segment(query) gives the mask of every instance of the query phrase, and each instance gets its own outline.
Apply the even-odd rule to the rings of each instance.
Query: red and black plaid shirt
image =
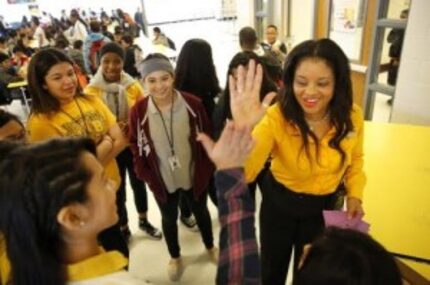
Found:
[[[260,277],[260,264],[256,239],[255,220],[254,216],[255,210],[255,204],[250,195],[244,178],[243,169],[239,168],[217,171],[215,175],[215,182],[217,191],[218,199],[219,220],[221,225],[220,242],[220,254],[216,279],[216,284],[228,285],[239,284],[261,284]]]

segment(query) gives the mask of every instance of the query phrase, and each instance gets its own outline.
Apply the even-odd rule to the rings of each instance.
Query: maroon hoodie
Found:
[[[138,178],[147,183],[157,200],[164,203],[168,193],[159,169],[158,159],[150,133],[147,112],[149,97],[148,96],[138,102],[130,109],[129,124],[129,132],[130,146],[133,154],[134,168]],[[180,92],[186,103],[186,107],[189,115],[190,133],[189,141],[191,146],[194,165],[194,176],[193,186],[194,198],[197,199],[207,190],[208,183],[214,172],[214,166],[208,157],[201,143],[196,142],[197,132],[203,132],[207,134],[211,134],[210,122],[200,99],[186,92]]]

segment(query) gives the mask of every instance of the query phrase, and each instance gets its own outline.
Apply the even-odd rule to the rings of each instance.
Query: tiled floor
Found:
[[[221,87],[224,88],[228,63],[232,57],[239,49],[237,35],[233,32],[235,28],[235,21],[226,21],[207,20],[201,21],[179,23],[160,26],[167,35],[174,40],[179,51],[185,41],[192,38],[202,38],[208,41],[212,46],[214,59]],[[133,202],[131,189],[127,188],[128,199],[127,206],[129,214],[130,224],[133,235],[130,245],[131,252],[130,261],[130,272],[154,284],[172,284],[167,278],[166,269],[169,258],[165,241],[152,241],[137,229],[137,216]],[[183,284],[193,285],[214,284],[216,266],[210,262],[207,256],[199,233],[189,231],[184,226],[179,226],[179,237],[186,269],[181,281],[173,284]],[[384,95],[378,95],[375,104],[374,121],[389,121],[390,108],[387,104]],[[152,223],[159,228],[161,224],[160,213],[151,193],[149,199],[149,217]],[[216,209],[211,202],[208,202],[213,224],[214,234],[216,245],[218,241],[219,227]],[[13,112],[19,114],[25,120],[19,101],[15,101],[8,109]],[[141,38],[140,42],[144,48],[149,45],[149,40]],[[257,206],[261,198],[257,194]]]
[[[149,281],[154,284],[172,284],[167,277],[166,270],[169,259],[169,257],[164,239],[160,241],[151,240],[142,232],[137,229],[137,218],[132,199],[128,199],[127,204],[130,215],[130,225],[131,229],[134,234],[130,246],[131,253],[130,258],[130,272]],[[181,248],[181,252],[185,266],[185,271],[180,282],[172,283],[175,284],[187,284],[191,285],[210,284],[214,284],[216,269],[216,265],[210,262],[203,244],[201,240],[200,232],[193,232],[179,224],[179,237]],[[149,218],[154,225],[161,226],[161,219],[159,211],[152,195],[149,195]],[[211,202],[208,202],[213,225],[215,244],[218,243],[219,226],[216,209]],[[129,188],[127,194],[133,195]]]

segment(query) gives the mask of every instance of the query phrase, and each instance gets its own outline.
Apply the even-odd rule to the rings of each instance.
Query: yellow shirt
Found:
[[[29,142],[36,142],[45,140],[56,137],[89,137],[97,144],[112,126],[116,124],[116,119],[110,111],[100,99],[94,96],[77,96],[75,100],[61,107],[61,111],[48,115],[44,114],[32,114],[28,119]],[[119,171],[115,160],[114,159],[106,165],[105,170],[107,175],[116,182],[120,183]]]
[[[80,281],[95,278],[122,270],[128,265],[128,259],[123,256],[120,252],[116,251],[112,251],[106,252],[101,248],[101,253],[98,255],[89,258],[80,262],[68,265],[67,264],[68,282]]]
[[[119,251],[113,251],[105,252],[103,248],[100,248],[100,254],[87,259],[80,262],[68,265],[67,266],[68,281],[73,282],[86,280],[108,275],[125,269],[128,264],[128,259],[123,256]],[[11,270],[9,261],[7,257],[5,240],[0,235],[0,284],[6,284],[10,279]]]
[[[354,128],[341,142],[341,147],[347,155],[343,167],[339,168],[341,157],[340,153],[327,145],[335,133],[334,127],[330,129],[320,142],[319,153],[319,163],[316,162],[315,145],[312,139],[309,140],[309,148],[311,160],[308,159],[305,152],[302,148],[303,142],[298,127],[285,120],[278,103],[269,108],[262,120],[253,130],[253,136],[256,140],[256,144],[245,165],[246,180],[249,182],[253,181],[262,169],[265,162],[270,154],[272,154],[271,171],[276,180],[291,190],[300,193],[322,195],[334,192],[344,176],[344,180],[348,196],[361,199],[366,179],[363,169],[363,117],[361,109],[354,104],[351,117]]]
[[[136,102],[142,98],[143,98],[144,91],[142,87],[138,81],[136,79],[135,83],[132,84],[125,90],[127,95],[127,101],[129,108],[133,107]],[[84,94],[98,96],[96,97],[102,98],[103,94],[103,90],[102,89],[95,86],[91,86],[87,85],[87,86],[84,90]]]
[[[11,272],[10,263],[7,254],[6,249],[6,245],[4,237],[0,234],[0,284],[5,284],[9,281]]]

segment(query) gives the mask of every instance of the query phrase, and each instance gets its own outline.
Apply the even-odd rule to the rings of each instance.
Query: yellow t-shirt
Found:
[[[68,279],[69,282],[80,281],[94,278],[98,277],[123,270],[128,264],[128,259],[123,256],[120,252],[116,251],[111,251],[107,252],[102,248],[100,248],[100,254],[91,257],[78,263],[72,264],[67,265],[67,269]]]
[[[119,251],[112,251],[106,252],[102,247],[99,254],[77,263],[67,265],[68,282],[72,282],[85,280],[103,276],[123,270],[128,264],[128,259],[123,256]],[[6,246],[4,238],[0,235],[0,284],[7,284],[10,280],[11,269],[6,250]]]
[[[6,245],[4,237],[0,234],[0,284],[5,284],[9,281],[11,272],[10,263],[7,254],[6,249]]]
[[[86,96],[77,96],[73,102],[61,107],[61,111],[51,114],[31,114],[28,121],[29,142],[36,142],[45,140],[56,137],[90,137],[97,145],[110,128],[116,124],[116,120],[114,116],[102,101],[98,97],[84,95]],[[105,170],[107,175],[116,182],[120,184],[120,177],[118,167],[114,159],[106,165]]]
[[[245,164],[246,181],[253,181],[262,169],[265,162],[270,154],[272,154],[271,171],[276,180],[291,190],[300,193],[322,195],[333,193],[341,181],[343,176],[348,196],[361,199],[366,179],[363,169],[363,129],[364,121],[362,111],[358,106],[354,105],[351,113],[351,117],[354,128],[341,142],[341,147],[346,155],[344,166],[340,169],[341,156],[337,151],[329,146],[329,141],[336,132],[333,126],[320,142],[319,153],[319,163],[316,162],[316,152],[313,140],[309,138],[309,148],[311,160],[309,160],[303,148],[303,142],[298,127],[285,120],[278,103],[270,107],[260,123],[253,129],[253,136],[256,141],[256,145]]]

